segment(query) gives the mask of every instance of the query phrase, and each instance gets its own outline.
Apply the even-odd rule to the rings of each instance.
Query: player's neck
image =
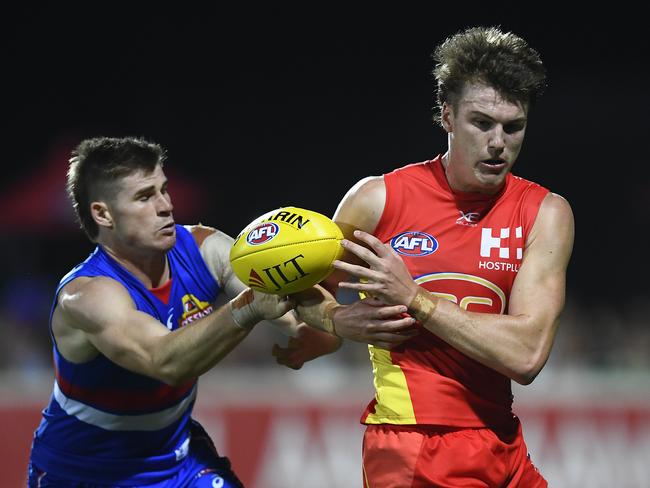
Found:
[[[464,168],[460,165],[452,162],[449,151],[441,156],[441,162],[449,188],[456,194],[467,194],[482,195],[486,197],[492,197],[502,192],[505,186],[505,178],[501,184],[493,186],[483,184],[477,179],[472,178],[467,172],[463,173]]]
[[[167,258],[165,253],[134,253],[118,252],[110,246],[102,244],[104,251],[138,279],[148,288],[155,288],[161,286],[169,280],[170,276],[170,271]]]

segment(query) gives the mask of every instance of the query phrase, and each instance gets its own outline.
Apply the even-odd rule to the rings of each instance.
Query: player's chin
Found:
[[[485,190],[498,189],[502,186],[507,176],[508,170],[504,168],[502,171],[496,172],[483,172],[479,175],[479,179],[481,183],[481,185]]]
[[[173,235],[165,235],[157,239],[157,247],[161,250],[166,252],[173,248],[176,242],[176,235],[174,232]]]

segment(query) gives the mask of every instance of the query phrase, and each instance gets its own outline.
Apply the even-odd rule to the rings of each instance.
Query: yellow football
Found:
[[[343,249],[340,243],[343,235],[338,225],[326,216],[317,212],[293,206],[287,206],[270,211],[257,218],[243,229],[236,238],[230,252],[230,260],[233,271],[242,282],[252,288],[266,293],[286,295],[302,291],[325,279],[333,270],[332,262],[341,256]]]

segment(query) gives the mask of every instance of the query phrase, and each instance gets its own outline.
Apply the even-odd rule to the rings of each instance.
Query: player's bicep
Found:
[[[88,341],[99,351],[112,361],[121,366],[132,371],[151,376],[155,375],[154,358],[156,350],[160,347],[161,341],[169,332],[167,328],[151,316],[137,310],[129,294],[123,286],[109,278],[98,277],[90,280],[72,293],[64,293],[60,299],[61,314],[67,325],[83,331]]]
[[[217,282],[224,292],[229,298],[233,298],[246,288],[233,272],[230,262],[230,252],[234,239],[221,231],[213,229],[213,233],[204,239],[200,247],[201,254],[208,268]]]
[[[335,212],[333,219],[341,229],[345,237],[356,242],[356,240],[353,235],[353,231],[357,229],[363,230],[372,234],[378,224],[384,209],[386,194],[385,184],[382,177],[369,177],[361,180],[349,190],[339,204]]]
[[[346,194],[339,204],[333,217],[334,222],[339,226],[343,233],[345,238],[364,246],[366,245],[354,237],[353,232],[358,229],[373,234],[384,210],[386,195],[385,183],[382,176],[366,177],[356,183]],[[331,292],[335,291],[340,281],[348,281],[351,277],[344,271],[337,269],[321,284]],[[349,251],[344,251],[341,260],[349,263],[367,266],[365,262]]]
[[[567,201],[557,195],[549,194],[543,203],[531,233],[520,269],[514,283],[509,302],[509,315],[529,315],[534,319],[538,316],[541,323],[551,323],[556,321],[564,306],[565,298],[566,271],[572,250],[574,237],[574,224],[572,211]]]

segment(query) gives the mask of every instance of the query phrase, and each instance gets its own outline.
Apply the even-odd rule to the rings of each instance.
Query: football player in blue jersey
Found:
[[[163,164],[166,156],[160,145],[136,137],[114,138],[101,137],[84,140],[73,151],[68,170],[67,189],[82,228],[96,247],[89,257],[64,276],[57,287],[50,314],[50,329],[56,378],[51,398],[34,435],[28,472],[30,487],[97,487],[146,485],[150,487],[241,487],[227,458],[219,455],[206,432],[191,417],[197,391],[197,378],[215,365],[247,336],[259,320],[272,320],[292,335],[300,324],[290,312],[294,304],[285,297],[251,291],[235,277],[228,262],[232,238],[212,227],[176,225]],[[214,302],[222,292],[230,301],[217,309]],[[332,337],[332,348],[339,343]]]

